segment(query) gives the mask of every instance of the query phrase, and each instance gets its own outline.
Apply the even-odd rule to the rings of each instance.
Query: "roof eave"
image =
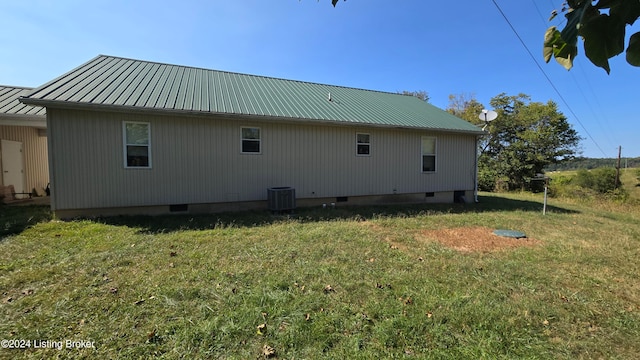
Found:
[[[19,126],[41,128],[46,128],[46,115],[20,114],[0,114],[0,126]]]
[[[54,108],[77,110],[123,112],[142,114],[157,113],[168,115],[176,115],[202,117],[214,116],[237,117],[241,117],[245,119],[254,119],[258,121],[277,121],[295,123],[299,123],[303,122],[307,123],[331,125],[338,126],[351,126],[383,128],[390,129],[413,129],[444,133],[450,133],[474,135],[482,135],[486,133],[481,130],[467,130],[440,128],[411,126],[401,126],[390,124],[382,124],[363,122],[354,122],[326,119],[304,118],[284,117],[264,115],[218,112],[211,112],[175,109],[153,108],[143,108],[136,106],[93,104],[74,102],[56,101],[28,98],[20,98],[20,101],[26,104]]]

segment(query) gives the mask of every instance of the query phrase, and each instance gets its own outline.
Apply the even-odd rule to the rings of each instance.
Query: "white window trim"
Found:
[[[433,174],[437,172],[438,168],[438,144],[437,137],[433,136],[423,136],[421,137],[420,146],[421,150],[420,161],[420,168],[422,173],[425,174]],[[422,147],[422,143],[424,139],[433,139],[434,141],[434,149],[435,153],[431,154],[426,154],[423,152],[424,150]],[[434,156],[435,159],[434,164],[435,169],[432,171],[424,171],[423,156],[426,156],[424,155],[430,156]]]
[[[369,133],[358,132],[355,136],[355,150],[356,156],[365,157],[370,157],[371,155],[372,144],[371,143],[371,134]],[[358,145],[362,145],[368,145],[369,149],[369,153],[367,154],[359,154],[358,151]],[[366,135],[370,138],[368,143],[359,143],[358,140],[358,135]]]
[[[240,150],[241,154],[252,155],[261,155],[262,153],[262,139],[263,135],[261,127],[251,126],[243,126],[241,127],[240,136]],[[243,141],[245,141],[246,140],[255,141],[257,140],[259,144],[259,151],[257,152],[244,152],[243,149]],[[258,129],[260,135],[259,139],[247,139],[243,138],[243,129]]]
[[[122,124],[123,148],[123,160],[124,168],[129,169],[152,169],[151,139],[151,124],[148,122],[123,121]],[[148,144],[146,145],[148,148],[148,166],[128,166],[127,155],[127,146],[132,145],[141,146],[138,144],[128,144],[126,134],[127,136],[127,130],[126,128],[127,124],[144,124],[148,126]]]

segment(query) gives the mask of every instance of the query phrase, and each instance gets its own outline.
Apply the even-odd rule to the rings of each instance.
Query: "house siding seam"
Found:
[[[335,126],[251,120],[234,117],[186,117],[87,111],[48,108],[49,146],[50,153],[63,155],[54,157],[56,170],[52,175],[54,189],[53,210],[145,206],[177,204],[218,203],[234,201],[266,201],[268,187],[294,186],[298,198],[318,198],[474,190],[475,135],[438,133],[421,130],[368,128],[345,125]],[[123,166],[122,121],[145,122],[151,123],[153,169],[130,169]],[[425,174],[421,172],[421,136],[435,136],[438,140],[437,162],[439,167],[435,173]],[[261,155],[241,154],[241,126],[261,127]],[[374,140],[371,157],[355,156],[353,145],[355,131],[367,131]]]

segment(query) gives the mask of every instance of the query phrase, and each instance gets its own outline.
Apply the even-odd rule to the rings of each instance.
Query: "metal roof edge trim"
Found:
[[[273,121],[298,124],[303,123],[361,127],[376,128],[414,130],[424,130],[432,132],[456,134],[476,135],[480,136],[486,134],[482,130],[474,131],[424,127],[408,126],[389,125],[361,122],[349,122],[337,120],[321,119],[280,117],[246,114],[214,112],[188,111],[183,110],[148,108],[142,108],[134,106],[120,106],[88,104],[73,102],[48,101],[29,99],[25,103],[48,107],[61,109],[95,111],[101,110],[119,113],[152,114],[160,114],[168,116],[175,115],[204,118],[209,117],[217,117],[240,118],[259,121]]]
[[[0,84],[0,88],[21,89],[19,90],[33,90],[34,88],[35,87],[22,86],[10,85]]]
[[[68,71],[67,71],[51,80],[41,85],[27,90],[31,90],[26,94],[25,93],[24,98],[29,98],[32,94],[37,92],[42,89],[52,84],[83,67],[90,63],[95,61],[104,55],[99,55],[79,65]],[[23,102],[27,104],[29,103]]]
[[[26,118],[18,119],[14,117],[11,118],[7,117],[0,117],[0,126],[14,126],[23,127],[42,128],[46,128],[46,118],[41,118],[37,119],[31,118]]]
[[[5,119],[26,120],[37,120],[37,121],[46,119],[46,114],[41,115],[31,114],[12,114],[0,113],[0,119]]]

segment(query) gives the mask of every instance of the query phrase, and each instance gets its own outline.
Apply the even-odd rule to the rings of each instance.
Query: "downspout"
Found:
[[[474,181],[475,185],[474,190],[474,197],[475,203],[479,203],[478,196],[478,187],[479,165],[479,161],[478,156],[479,158],[479,151],[478,153],[480,135],[478,135],[477,137],[476,135],[475,150],[475,177]]]

